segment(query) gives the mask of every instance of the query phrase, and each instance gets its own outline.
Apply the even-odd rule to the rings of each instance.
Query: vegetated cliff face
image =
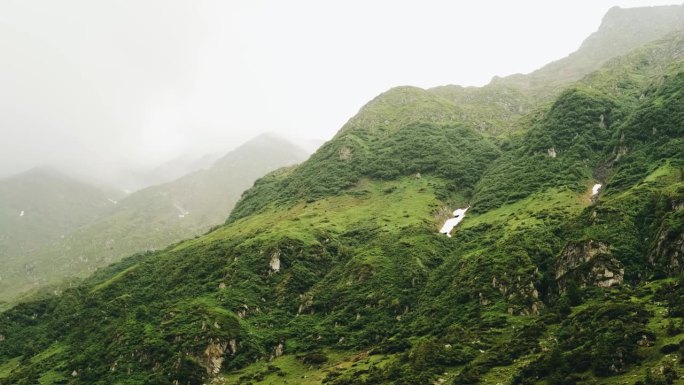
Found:
[[[565,89],[518,120],[514,136],[500,140],[460,119],[463,107],[440,93],[405,87],[391,90],[372,101],[334,138],[303,164],[265,175],[245,192],[225,225],[201,237],[176,244],[163,251],[132,256],[93,275],[81,285],[52,298],[28,302],[0,314],[0,383],[16,384],[37,382],[198,384],[300,382],[342,384],[530,382],[568,383],[623,382],[638,378],[674,381],[681,352],[684,283],[681,279],[681,257],[684,148],[684,43],[679,34],[607,62],[600,70]],[[448,212],[470,207],[449,238],[438,232]],[[596,196],[592,190],[596,182],[604,185]]]

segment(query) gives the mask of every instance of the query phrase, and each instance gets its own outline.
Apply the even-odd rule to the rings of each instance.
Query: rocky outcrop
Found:
[[[507,276],[505,272],[501,277],[493,276],[491,286],[501,294],[507,303],[507,311],[509,314],[526,315],[538,315],[544,307],[544,305],[540,298],[539,293],[534,283],[538,271],[533,271],[530,275],[524,274],[512,276]],[[482,305],[489,305],[492,301],[486,296],[481,291],[478,295],[478,302]],[[493,297],[496,295],[490,292],[489,296]]]
[[[597,286],[606,288],[623,284],[624,276],[624,268],[618,267],[615,272],[607,267],[603,264],[601,264],[593,267],[591,271],[591,275],[593,278],[594,284]],[[616,261],[615,259],[610,261]]]
[[[670,226],[667,221],[663,223],[655,240],[654,245],[648,257],[649,263],[668,275],[674,275],[684,273],[684,231]],[[681,211],[681,204],[674,203],[672,206]]]
[[[300,304],[298,308],[297,315],[301,314],[308,309],[310,309],[313,305],[313,298],[312,294],[308,293],[304,293],[306,294],[300,294],[299,299],[300,297]],[[313,310],[310,311],[313,313]]]
[[[280,250],[278,250],[272,254],[271,257],[269,264],[270,270],[273,273],[280,271],[281,264],[280,257],[281,253]]]
[[[207,372],[210,376],[217,375],[220,371],[222,364],[224,360],[224,354],[227,348],[228,344],[224,342],[225,343],[218,343],[210,342],[210,343],[205,350],[202,357],[202,362],[206,368]]]
[[[219,374],[227,352],[233,355],[237,352],[237,342],[234,338],[233,340],[220,342],[211,340],[204,352],[201,358],[201,362],[206,369],[209,376],[215,376]]]
[[[284,345],[281,343],[280,343],[275,347],[274,351],[274,355],[276,358],[282,356],[284,353]]]
[[[352,156],[352,152],[351,148],[344,146],[346,147],[342,147],[339,152],[339,159],[344,160],[351,160]]]
[[[239,318],[244,319],[247,315],[248,310],[249,312],[249,308],[247,304],[243,304],[240,309],[237,310],[237,314]]]
[[[561,255],[556,265],[556,280],[564,276],[568,273],[578,268],[582,265],[592,260],[599,255],[609,255],[610,253],[609,247],[606,243],[589,240],[584,242],[568,244],[561,254]]]
[[[624,279],[624,269],[621,263],[614,257],[608,244],[599,241],[587,240],[589,241],[574,242],[567,245],[557,260],[555,268],[555,277],[561,291],[564,291],[567,285],[570,280],[574,281],[583,286],[591,285],[605,288],[622,284]]]

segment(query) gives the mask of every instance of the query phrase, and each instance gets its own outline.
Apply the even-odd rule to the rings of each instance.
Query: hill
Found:
[[[27,240],[40,239],[42,243],[34,243],[32,249],[19,253],[7,252],[13,258],[4,266],[5,278],[0,283],[0,300],[10,300],[30,288],[39,288],[58,283],[65,278],[82,276],[132,253],[163,248],[176,241],[198,235],[223,222],[243,191],[249,187],[255,179],[272,170],[302,161],[306,156],[305,152],[287,141],[271,136],[263,135],[248,142],[214,162],[208,169],[197,171],[171,182],[143,189],[118,200],[101,198],[99,203],[106,204],[108,210],[98,217],[91,216],[76,223],[68,229],[51,229],[57,236],[49,238],[38,232],[26,233]],[[82,197],[89,190],[79,189],[59,192],[60,196],[73,198],[75,204],[81,207],[89,202]],[[42,190],[55,192],[55,186],[46,181]],[[64,219],[55,217],[53,225],[62,224]]]
[[[492,84],[505,84],[525,88],[546,89],[565,85],[569,82],[580,80],[584,76],[597,70],[609,60],[616,57],[621,56],[647,43],[663,38],[674,31],[682,31],[684,27],[684,5],[631,8],[612,7],[604,17],[598,30],[587,38],[578,49],[567,57],[551,63],[528,75],[514,75],[503,78],[494,78]]]
[[[684,210],[684,35],[676,32],[595,65],[597,70],[553,92],[524,90],[532,107],[510,118],[502,113],[487,119],[509,123],[512,130],[492,132],[472,124],[466,106],[435,91],[406,87],[393,88],[367,104],[333,138],[302,164],[269,173],[243,194],[225,224],[200,237],[180,242],[160,251],[134,255],[93,274],[81,284],[57,295],[19,305],[0,314],[0,384],[60,383],[81,384],[431,384],[671,384],[679,382],[684,353]],[[483,100],[480,111],[502,110],[498,100]],[[642,15],[657,22],[649,9]]]
[[[86,184],[48,168],[36,168],[15,176],[0,180],[0,257],[0,283],[10,281],[17,270],[28,276],[32,276],[36,266],[28,260],[23,260],[22,256],[33,252],[82,226],[106,215],[113,209],[113,201],[122,195],[111,189],[104,189]]]

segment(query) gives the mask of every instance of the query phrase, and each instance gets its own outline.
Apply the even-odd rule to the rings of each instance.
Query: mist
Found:
[[[394,85],[429,87],[451,83],[469,86],[485,85],[494,75],[528,73],[575,50],[586,36],[597,29],[604,14],[613,5],[626,7],[669,4],[673,1],[521,1],[517,2],[389,1],[170,1],[42,1],[23,0],[0,2],[0,178],[44,164],[99,183],[122,185],[131,173],[141,172],[181,156],[192,157],[227,152],[260,133],[273,132],[302,144],[329,139],[366,102]]]

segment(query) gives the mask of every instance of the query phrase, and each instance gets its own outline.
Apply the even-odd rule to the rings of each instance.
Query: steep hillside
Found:
[[[503,78],[495,77],[490,84],[483,87],[463,87],[451,85],[433,88],[428,91],[457,105],[460,111],[459,122],[470,126],[487,135],[498,136],[510,133],[520,128],[519,119],[536,111],[538,107],[550,102],[568,85],[599,69],[610,60],[623,55],[645,44],[664,38],[671,33],[684,30],[684,5],[626,9],[614,7],[605,15],[599,29],[585,40],[577,51],[564,58],[549,64],[529,74],[517,74]]]
[[[473,203],[478,212],[520,199],[551,186],[563,186],[579,192],[583,191],[587,180],[593,179],[600,183],[606,182],[608,168],[614,164],[616,159],[607,159],[607,152],[612,152],[615,157],[626,149],[624,143],[616,143],[620,138],[618,129],[657,84],[661,83],[667,74],[680,68],[684,60],[684,40],[681,34],[676,34],[608,62],[604,67],[562,92],[544,113],[532,116],[526,121],[530,125],[502,146],[509,150],[489,168],[477,187]]]
[[[513,86],[523,88],[536,88],[542,90],[566,85],[570,82],[579,80],[584,76],[599,69],[606,62],[612,58],[623,55],[636,48],[653,41],[663,38],[671,32],[684,30],[684,5],[665,6],[636,8],[628,8],[612,7],[604,17],[598,30],[586,39],[577,51],[567,57],[551,63],[528,75],[517,74],[504,78],[495,78],[492,83]]]
[[[238,207],[232,212],[228,222],[247,216],[274,204],[293,204],[305,199],[310,201],[320,198],[342,194],[365,178],[389,180],[411,175],[418,177],[424,173],[435,174],[455,182],[439,190],[440,195],[445,198],[456,193],[467,196],[487,164],[498,156],[498,149],[482,135],[471,129],[458,125],[444,125],[444,121],[455,118],[447,116],[450,105],[432,104],[436,101],[423,90],[411,88],[396,88],[380,96],[363,108],[360,113],[346,124],[334,139],[322,146],[308,161],[284,174],[269,176],[258,181],[254,188],[244,194]],[[433,116],[430,112],[433,107],[436,111],[445,106],[444,120],[436,119],[438,123],[428,123]],[[400,110],[392,121],[382,119],[393,114],[396,110]],[[429,106],[426,110],[424,102]]]
[[[498,99],[483,103],[482,109],[515,111],[515,133],[495,139],[462,117],[467,105],[455,102],[450,90],[393,89],[370,102],[330,141],[299,166],[280,169],[258,180],[241,198],[225,224],[204,235],[155,252],[137,254],[97,272],[81,284],[56,295],[18,305],[0,314],[0,384],[368,384],[672,384],[680,382],[684,357],[684,130],[684,38],[676,34],[606,62],[596,71],[556,93],[527,112],[503,108]]]
[[[242,146],[216,161],[209,169],[195,172],[171,182],[138,191],[120,200],[105,201],[110,208],[106,215],[79,223],[79,227],[43,242],[40,246],[21,254],[10,254],[18,263],[5,265],[5,280],[0,281],[0,300],[10,299],[28,288],[59,282],[62,278],[78,276],[136,252],[159,249],[179,240],[202,234],[210,228],[223,222],[243,191],[251,185],[255,179],[277,168],[296,163],[305,159],[305,152],[287,141],[270,136],[260,136]],[[82,196],[75,192],[74,199]],[[25,271],[25,266],[30,266],[30,271]],[[31,237],[40,238],[38,233]]]

